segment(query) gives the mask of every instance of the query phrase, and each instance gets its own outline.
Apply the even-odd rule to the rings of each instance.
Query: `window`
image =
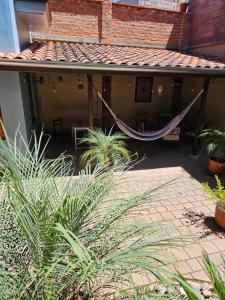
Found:
[[[135,102],[149,102],[151,101],[153,82],[153,78],[151,77],[137,77],[136,80],[136,89],[135,98]]]

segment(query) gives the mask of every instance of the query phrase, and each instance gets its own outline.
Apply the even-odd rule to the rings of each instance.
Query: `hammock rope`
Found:
[[[175,117],[164,127],[163,128],[156,131],[146,132],[140,132],[135,130],[130,127],[116,116],[116,115],[111,109],[100,93],[94,85],[93,86],[96,91],[98,96],[103,103],[109,111],[118,127],[119,127],[121,131],[131,138],[138,140],[145,141],[151,141],[163,138],[165,136],[175,129],[187,114],[192,107],[197,101],[200,97],[204,91],[204,89],[202,89],[194,99],[180,114]]]

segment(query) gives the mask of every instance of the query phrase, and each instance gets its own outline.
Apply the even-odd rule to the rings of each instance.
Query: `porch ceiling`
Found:
[[[33,71],[33,72],[41,70],[44,71],[57,70],[70,71],[77,70],[86,72],[90,71],[97,72],[104,71],[108,72],[157,73],[172,74],[170,73],[205,75],[225,76],[225,60],[217,57],[198,55],[193,53],[181,52],[166,49],[146,48],[122,46],[97,44],[71,42],[47,41],[34,41],[30,46],[18,54],[12,53],[0,53],[0,70],[6,70]]]

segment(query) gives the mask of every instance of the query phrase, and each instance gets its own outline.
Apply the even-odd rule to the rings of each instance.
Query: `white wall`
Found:
[[[18,72],[12,72],[0,71],[0,105],[2,113],[4,126],[10,138],[14,138],[15,131],[20,125],[20,129],[25,139],[28,139],[29,135],[27,128],[28,123],[26,122],[25,117],[24,104],[26,105],[28,104],[23,102],[20,85],[20,77]],[[26,118],[29,119],[29,113]]]

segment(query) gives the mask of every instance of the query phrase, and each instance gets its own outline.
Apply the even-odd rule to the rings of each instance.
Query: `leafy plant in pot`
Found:
[[[225,170],[225,132],[224,130],[214,129],[205,129],[207,130],[203,130],[200,136],[204,140],[204,144],[203,144],[206,148],[209,155],[211,155],[211,156],[208,162],[208,169],[210,174],[213,175],[220,174],[224,172]]]
[[[187,10],[187,9],[189,2],[188,0],[184,1],[186,0],[181,0],[180,3],[180,12],[186,12]]]
[[[225,189],[217,175],[215,175],[216,185],[216,187],[215,188],[211,188],[208,183],[203,184],[204,191],[209,195],[210,199],[212,199],[216,201],[215,218],[216,223],[222,228],[225,229]]]

